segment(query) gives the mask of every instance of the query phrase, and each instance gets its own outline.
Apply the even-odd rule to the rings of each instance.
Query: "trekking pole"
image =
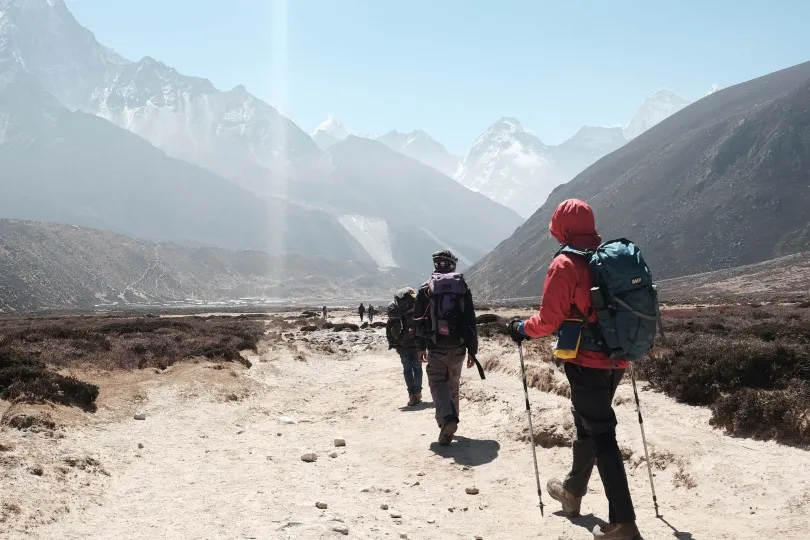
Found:
[[[658,518],[662,517],[659,513],[659,509],[654,486],[652,470],[648,452],[647,445],[639,399],[633,367],[632,361],[630,364],[630,372],[637,410],[638,417],[647,465],[649,478],[651,487],[652,497],[655,509],[656,517]]]
[[[532,452],[539,502],[542,517],[544,514],[544,505],[542,499],[542,493],[539,475],[539,471],[537,461],[535,444],[532,418],[530,406],[525,366],[524,362],[522,344],[518,342],[518,348],[521,366],[523,385],[525,397],[526,411],[527,411],[530,435],[530,444]]]

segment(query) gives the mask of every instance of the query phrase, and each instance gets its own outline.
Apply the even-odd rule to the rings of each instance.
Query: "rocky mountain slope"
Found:
[[[19,138],[12,129],[0,142],[9,167],[1,173],[8,185],[22,175],[35,179],[24,186],[11,186],[12,195],[0,205],[0,216],[65,222],[107,229],[143,238],[240,249],[245,248],[318,255],[346,261],[377,262],[380,267],[415,266],[431,250],[446,244],[457,247],[468,265],[513,231],[520,221],[516,214],[441,177],[430,188],[421,180],[438,176],[407,156],[394,153],[380,143],[363,147],[370,155],[352,153],[350,160],[333,160],[341,151],[323,153],[311,138],[286,117],[239,86],[228,92],[219,91],[206,79],[186,76],[150,57],[130,63],[98,44],[92,34],[77,23],[61,0],[3,0],[4,41],[0,45],[7,60],[0,69],[15,73],[9,79],[19,91],[5,99],[7,117],[30,145],[26,152],[15,154]],[[448,206],[466,216],[499,216],[484,232],[471,217],[438,223],[432,216],[446,215]],[[330,145],[348,137],[348,128],[332,117],[314,134],[332,137]],[[418,222],[401,209],[410,207],[415,194],[442,193],[449,188],[454,202],[426,195],[417,205]],[[53,82],[45,76],[61,69],[66,74],[51,90],[52,100],[42,87]],[[84,103],[79,109],[110,121],[105,123],[66,109],[78,100]],[[76,61],[63,60],[56,50],[75,51]],[[28,92],[37,99],[19,110]],[[414,176],[413,180],[392,169],[391,163]],[[146,140],[170,156],[188,163],[172,160],[140,139]],[[414,149],[426,147],[424,137],[419,137]],[[187,164],[197,164],[222,178]],[[27,91],[18,84],[24,74]],[[53,30],[52,34],[40,35],[41,30]]]
[[[96,116],[67,110],[29,74],[19,67],[0,73],[0,200],[0,217],[54,221],[104,229],[148,239],[240,249],[265,249],[275,252],[296,252],[349,260],[371,261],[356,241],[341,228],[334,217],[319,211],[292,206],[281,200],[263,200],[201,168],[169,157],[146,141]]]
[[[21,63],[29,73],[34,75],[48,92],[59,97],[60,101],[73,110],[83,107],[91,91],[107,71],[129,62],[113,51],[98,43],[92,33],[77,23],[62,0],[0,0],[0,67],[12,63]]]
[[[810,253],[804,252],[754,264],[660,281],[658,285],[660,293],[665,300],[674,301],[703,301],[746,300],[759,299],[765,301],[774,299],[801,298],[810,297]]]
[[[93,91],[84,109],[144,138],[171,156],[202,166],[226,178],[234,179],[254,168],[264,168],[281,174],[299,159],[311,159],[319,153],[312,139],[290,120],[240,86],[228,91],[218,91],[208,80],[184,75],[152,58],[146,57],[140,61],[108,70]]]
[[[376,139],[393,149],[435,169],[449,177],[453,177],[459,167],[460,159],[452,154],[441,144],[435,140],[422,130],[416,130],[409,133],[402,133],[395,131],[391,131],[380,136]]]
[[[627,125],[623,129],[624,135],[626,139],[630,140],[640,135],[662,121],[690,104],[691,102],[666,89],[661,89],[648,97],[641,106],[636,114]]]
[[[167,243],[153,243],[107,232],[67,225],[17,220],[0,220],[0,308],[1,312],[55,308],[90,308],[97,305],[161,304],[193,300],[210,302],[249,297],[264,297],[272,300],[307,299],[347,299],[389,296],[390,291],[404,285],[417,286],[420,277],[401,270],[380,271],[373,265],[294,255],[275,256],[259,251],[235,251],[213,248],[193,248]]]
[[[141,136],[171,156],[205,167],[228,178],[235,177],[254,167],[260,167],[283,171],[299,158],[313,157],[319,151],[312,139],[290,120],[239,86],[229,91],[219,91],[208,80],[183,75],[150,57],[134,62],[125,60],[96,41],[95,36],[76,21],[62,0],[1,0],[0,10],[0,58],[6,58],[21,65],[67,108],[95,114]]]
[[[478,138],[454,176],[463,185],[515,210],[524,217],[528,217],[544,203],[553,189],[570,180],[594,162],[624,145],[628,141],[690,103],[667,90],[660,90],[647,98],[631,121],[624,127],[584,126],[571,138],[556,146],[547,145],[513,118],[502,118]]]
[[[349,135],[345,140],[330,147],[314,167],[295,180],[273,189],[285,189],[288,200],[321,209],[328,214],[338,216],[341,223],[381,267],[395,266],[417,270],[430,269],[429,253],[443,247],[450,247],[459,254],[462,265],[466,267],[482,256],[515,230],[522,220],[517,214],[479,194],[466,189],[439,172],[389,148],[381,142]]]
[[[640,245],[657,278],[669,278],[750,264],[810,249],[810,63],[805,63],[712,93],[661,122],[620,149],[598,161],[567,184],[557,188],[542,207],[508,239],[472,268],[471,281],[478,290],[492,298],[539,295],[546,269],[557,246],[548,233],[548,222],[557,203],[571,197],[583,198],[594,206],[599,230],[605,238],[624,236],[633,239]]]

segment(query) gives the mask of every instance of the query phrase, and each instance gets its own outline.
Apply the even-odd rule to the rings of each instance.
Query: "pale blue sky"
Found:
[[[396,0],[116,0],[66,0],[78,20],[97,34],[97,39],[132,60],[150,55],[186,73],[206,77],[223,90],[239,84],[282,109],[308,132],[332,112],[356,132],[423,129],[456,153],[465,153],[478,135],[501,116],[514,116],[547,143],[559,143],[583,125],[624,124],[647,95],[664,86],[692,100],[702,97],[713,83],[726,86],[810,59],[810,0],[687,0],[662,2],[655,0]]]

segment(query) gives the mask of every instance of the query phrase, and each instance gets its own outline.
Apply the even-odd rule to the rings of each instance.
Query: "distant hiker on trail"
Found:
[[[361,324],[363,321],[366,310],[363,304],[364,303],[361,303],[358,309],[358,313],[360,318]]]
[[[327,318],[327,306],[323,306],[322,310],[323,314],[323,319],[326,320]]]
[[[403,368],[403,373],[409,396],[408,406],[414,406],[422,402],[422,366],[418,356],[416,345],[415,328],[413,316],[416,299],[416,293],[410,286],[397,290],[394,299],[387,307],[386,336],[390,350],[395,348],[400,357]]]
[[[564,323],[580,318],[570,354],[554,354],[565,361],[564,369],[570,384],[576,435],[573,445],[573,464],[564,481],[551,479],[546,486],[550,496],[561,503],[563,512],[568,516],[579,516],[582,497],[586,495],[590,476],[596,463],[609,503],[609,524],[593,528],[594,539],[611,540],[633,540],[640,535],[635,523],[636,518],[621,454],[616,439],[616,417],[612,407],[613,396],[629,364],[627,360],[614,360],[604,352],[604,343],[591,329],[597,318],[591,303],[591,286],[594,280],[586,258],[562,251],[552,261],[544,283],[541,305],[538,313],[526,321],[512,321],[509,326],[511,338],[518,343],[527,338],[538,338],[558,332],[558,349],[563,339]],[[602,241],[596,231],[593,211],[585,202],[571,199],[561,203],[553,214],[549,227],[551,235],[561,244],[580,250],[595,250]]]
[[[439,442],[442,446],[450,444],[459,424],[459,394],[460,378],[465,357],[469,368],[473,367],[478,349],[478,342],[473,301],[472,296],[462,274],[455,273],[458,258],[449,250],[441,250],[433,254],[434,271],[429,279],[417,292],[414,318],[416,325],[416,340],[420,362],[427,362],[426,371],[435,408],[435,418],[440,429]]]
[[[367,312],[369,323],[373,323],[373,318],[374,316],[377,312],[373,305],[370,304],[368,308]]]

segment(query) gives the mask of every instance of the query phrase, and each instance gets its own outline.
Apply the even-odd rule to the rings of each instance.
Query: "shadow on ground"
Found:
[[[428,409],[434,408],[434,402],[426,402],[424,401],[415,406],[410,406],[406,405],[399,408],[399,410],[405,412],[420,411]]]
[[[665,524],[673,531],[673,535],[679,540],[698,540],[689,532],[679,530],[665,519],[663,517],[659,517],[659,519]]]
[[[435,453],[445,458],[450,458],[454,459],[455,463],[472,467],[482,465],[494,461],[497,457],[500,449],[500,445],[497,441],[491,440],[486,440],[472,439],[461,436],[456,436],[453,443],[447,446],[443,446],[436,442],[431,444],[430,449]]]

